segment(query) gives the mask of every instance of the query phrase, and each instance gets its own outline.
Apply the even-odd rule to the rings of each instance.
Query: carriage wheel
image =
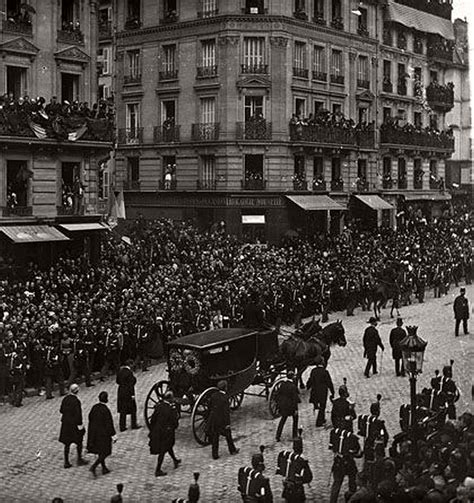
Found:
[[[244,392],[242,392],[235,395],[231,396],[229,400],[230,404],[230,410],[234,411],[238,409],[241,405],[244,397]]]
[[[158,381],[150,390],[145,400],[144,415],[145,422],[148,428],[150,427],[150,421],[154,411],[155,406],[163,399],[165,394],[170,388],[170,381]]]
[[[212,394],[219,390],[214,387],[207,389],[199,396],[194,405],[191,418],[193,435],[197,443],[204,446],[209,445],[210,442],[207,433],[207,423],[210,411],[209,404]]]
[[[281,386],[285,379],[278,379],[273,385],[270,391],[269,398],[268,402],[270,415],[274,419],[280,417],[280,413],[277,400],[279,390]]]

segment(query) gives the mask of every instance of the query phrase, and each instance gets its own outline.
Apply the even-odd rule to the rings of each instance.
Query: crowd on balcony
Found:
[[[9,10],[7,13],[6,18],[8,22],[14,24],[27,26],[31,26],[32,24],[31,16],[28,8],[26,8],[25,4],[20,4],[16,10]]]
[[[454,85],[451,81],[444,85],[436,81],[433,81],[428,85],[427,90],[427,99],[430,101],[450,104],[454,104]]]
[[[407,123],[399,117],[387,118],[380,128],[382,143],[391,143],[437,147],[442,148],[452,148],[454,140],[453,130],[449,128],[446,130],[440,130],[432,125],[424,127],[422,125]]]
[[[71,103],[65,99],[61,104],[54,95],[48,104],[43,97],[34,98],[27,96],[16,98],[11,93],[0,96],[0,135],[27,136],[43,138],[54,138],[60,140],[79,139],[79,134],[82,139],[102,141],[112,141],[114,136],[114,127],[115,115],[113,100],[101,100],[90,107],[88,103],[76,100]]]

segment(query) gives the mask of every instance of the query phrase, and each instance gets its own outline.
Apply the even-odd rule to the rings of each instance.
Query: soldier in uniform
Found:
[[[458,388],[455,382],[452,377],[452,366],[454,362],[451,360],[451,364],[443,367],[443,376],[436,375],[436,377],[431,380],[431,384],[432,388],[445,394],[447,398],[448,406],[447,412],[450,419],[456,419],[456,410],[455,403],[460,399],[460,393]]]
[[[60,395],[65,396],[64,375],[61,360],[59,348],[50,343],[50,344],[46,346],[45,367],[45,379],[46,399],[52,399],[53,397],[52,390],[53,392],[53,381],[57,383],[59,387]]]
[[[282,497],[287,503],[300,503],[306,501],[304,484],[308,484],[313,480],[313,475],[308,462],[302,455],[303,451],[303,444],[301,435],[293,440],[293,451],[284,450],[279,453],[277,460],[277,469],[276,474],[284,477]]]
[[[343,422],[342,428],[333,429],[330,434],[330,440],[329,449],[333,451],[334,455],[334,460],[332,468],[333,480],[333,484],[331,488],[330,503],[337,503],[341,486],[346,475],[348,476],[349,482],[349,494],[353,494],[357,488],[356,480],[357,472],[357,467],[354,458],[360,458],[362,453],[358,437],[352,431],[352,420],[348,419]]]
[[[251,467],[240,467],[238,474],[238,489],[241,494],[243,503],[273,503],[273,496],[271,491],[269,479],[262,474],[265,469],[263,453],[265,448],[261,445],[260,449],[260,453],[253,455],[251,459]]]
[[[333,401],[333,405],[331,415],[331,419],[333,428],[342,428],[346,417],[350,417],[353,421],[356,417],[356,412],[355,414],[354,404],[349,401],[349,393],[346,386],[340,386],[338,391],[339,397]]]

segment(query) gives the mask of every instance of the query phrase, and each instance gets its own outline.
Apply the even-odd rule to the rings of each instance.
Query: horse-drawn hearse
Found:
[[[173,392],[176,405],[181,413],[190,413],[194,438],[201,445],[207,445],[207,420],[209,413],[209,403],[211,395],[217,391],[217,383],[222,380],[226,380],[231,410],[240,408],[245,395],[267,398],[271,417],[279,417],[276,395],[289,369],[297,369],[299,374],[319,355],[328,353],[331,344],[345,345],[344,329],[339,321],[323,328],[315,321],[310,324],[305,325],[298,335],[291,334],[281,335],[279,330],[271,327],[261,330],[242,328],[231,328],[207,331],[191,334],[171,341],[167,348],[168,380],[159,381],[150,390],[145,402],[145,421],[148,426],[155,407],[169,389]]]

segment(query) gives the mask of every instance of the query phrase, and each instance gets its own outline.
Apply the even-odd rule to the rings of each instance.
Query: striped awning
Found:
[[[45,225],[32,225],[28,226],[4,226],[0,227],[0,231],[15,243],[35,243],[44,242],[65,241],[69,241],[69,238],[67,237],[58,230],[56,228]]]
[[[389,0],[388,11],[388,18],[390,21],[398,23],[408,28],[416,29],[421,32],[437,34],[448,40],[455,40],[453,25],[451,21],[420,10],[415,9],[406,5],[397,3],[395,1]]]
[[[364,204],[374,210],[392,210],[395,208],[386,201],[380,197],[376,195],[356,195],[355,197]]]
[[[347,209],[326,195],[303,195],[301,196],[287,196],[287,199],[294,203],[302,209],[306,211],[329,211],[336,210],[341,211]]]

